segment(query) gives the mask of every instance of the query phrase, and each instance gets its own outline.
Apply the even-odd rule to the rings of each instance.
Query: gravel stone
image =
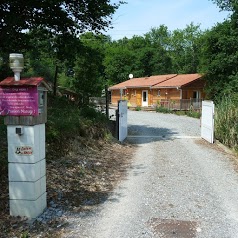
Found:
[[[127,142],[135,145],[134,159],[128,171],[128,175],[117,187],[111,197],[91,213],[67,214],[69,226],[67,233],[62,237],[72,238],[76,237],[105,238],[138,238],[169,237],[228,238],[238,238],[238,175],[235,167],[237,163],[232,155],[228,154],[215,144],[211,145],[200,138],[200,120],[183,116],[139,111],[140,112],[128,111],[128,117],[129,133]]]

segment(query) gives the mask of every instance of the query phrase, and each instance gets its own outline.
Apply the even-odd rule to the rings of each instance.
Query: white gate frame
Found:
[[[121,142],[125,140],[128,134],[127,116],[127,101],[125,100],[121,100],[119,101],[118,102],[118,140]]]
[[[203,101],[202,104],[202,111],[201,128],[201,137],[206,140],[210,143],[214,143],[214,118],[215,106],[213,102],[214,101]]]

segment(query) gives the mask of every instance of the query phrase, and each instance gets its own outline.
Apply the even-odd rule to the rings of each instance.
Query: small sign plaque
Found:
[[[15,153],[16,154],[22,156],[22,155],[24,156],[28,156],[33,155],[33,148],[30,146],[16,146]]]
[[[5,115],[14,116],[34,116],[39,114],[38,111],[38,96],[37,87],[29,87],[23,86],[21,87],[1,87],[0,90],[0,116],[7,116]]]

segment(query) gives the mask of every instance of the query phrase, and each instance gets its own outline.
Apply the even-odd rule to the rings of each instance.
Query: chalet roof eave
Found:
[[[181,89],[182,86],[180,85],[178,86],[153,86],[152,89],[160,89],[167,88],[165,89],[169,88],[172,88]]]

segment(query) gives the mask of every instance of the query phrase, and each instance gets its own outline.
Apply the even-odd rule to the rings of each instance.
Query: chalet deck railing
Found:
[[[171,110],[198,110],[202,108],[202,100],[204,99],[189,99],[171,100],[167,100],[161,99],[161,101],[159,103],[160,106],[163,107],[167,108]]]

